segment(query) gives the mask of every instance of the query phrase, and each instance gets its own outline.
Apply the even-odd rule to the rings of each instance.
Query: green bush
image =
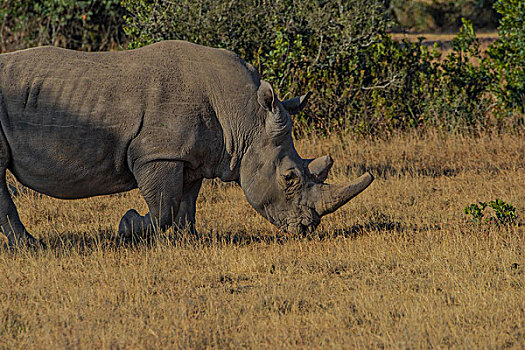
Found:
[[[423,113],[430,94],[437,86],[437,65],[434,61],[435,54],[415,43],[394,41],[386,34],[391,22],[383,2],[375,0],[360,0],[339,2],[303,0],[265,1],[266,6],[257,6],[259,2],[235,0],[226,3],[207,0],[181,1],[175,4],[169,1],[159,1],[154,4],[143,0],[126,0],[122,3],[130,12],[125,30],[130,38],[132,48],[167,39],[182,39],[205,45],[231,49],[258,67],[264,78],[270,82],[282,98],[303,93],[308,90],[315,91],[314,101],[306,112],[295,119],[297,130],[313,129],[327,132],[340,129],[351,130],[360,134],[381,133],[418,126],[424,122]]]
[[[371,101],[370,109],[375,108],[376,131],[387,131],[428,126],[438,127],[448,132],[478,132],[490,126],[489,112],[491,100],[487,90],[493,79],[490,70],[483,62],[479,49],[479,42],[475,35],[472,23],[463,19],[463,26],[452,42],[452,50],[443,60],[436,47],[429,49],[420,42],[412,43],[407,41],[397,42],[386,35],[381,42],[374,45],[375,52],[367,62],[368,67],[363,73],[369,77],[371,87],[362,87],[360,101]],[[372,88],[372,93],[368,95],[364,92]],[[394,77],[390,81],[384,77]],[[380,84],[382,78],[386,83]]]
[[[168,39],[181,39],[204,45],[230,49],[256,66],[283,99],[310,90],[316,94],[306,112],[293,119],[298,133],[313,131],[328,133],[339,129],[365,135],[384,135],[399,130],[423,129],[432,126],[448,132],[476,132],[496,126],[501,130],[510,127],[522,131],[525,100],[525,2],[518,0],[498,0],[495,7],[500,15],[499,38],[488,50],[488,57],[481,53],[472,22],[464,19],[460,31],[452,43],[452,52],[442,58],[437,48],[426,48],[422,42],[395,41],[388,34],[393,22],[390,14],[401,2],[394,0],[231,0],[226,2],[211,0],[109,0],[74,1],[70,0],[30,0],[22,1],[0,0],[0,43],[2,52],[39,45],[48,44],[83,50],[104,50],[117,48],[121,43],[129,41],[129,49]],[[495,0],[463,0],[458,2],[444,1],[424,2],[430,7],[450,6],[451,13],[489,8]],[[442,16],[449,11],[439,10]]]
[[[518,112],[522,114],[525,113],[525,2],[522,0],[499,0],[494,7],[502,16],[498,29],[499,39],[488,48],[489,62],[493,70],[495,76],[495,80],[491,87],[491,91],[497,99],[496,111],[501,119],[510,116]]]
[[[477,131],[488,127],[490,122],[488,86],[492,83],[493,75],[482,59],[471,21],[464,20],[462,29],[452,44],[453,51],[441,61],[437,50],[423,47],[421,42],[395,41],[387,34],[391,21],[386,3],[378,0],[330,1],[298,0],[267,0],[263,2],[234,0],[227,2],[217,2],[209,0],[183,0],[176,3],[169,1],[124,0],[122,4],[130,11],[125,29],[131,40],[131,47],[137,47],[161,40],[172,39],[189,40],[200,44],[231,49],[258,67],[264,78],[274,86],[282,99],[309,90],[316,92],[314,102],[306,113],[295,119],[299,131],[310,129],[326,132],[343,129],[362,134],[383,134],[399,130],[433,125],[452,132]]]
[[[176,3],[164,0],[153,3],[143,0],[125,0],[121,2],[131,14],[126,17],[127,24],[125,30],[131,40],[131,47],[137,47],[161,40],[172,39],[188,40],[199,44],[230,49],[259,68],[264,78],[270,82],[282,98],[303,93],[309,89],[316,93],[314,103],[310,105],[309,113],[301,115],[296,121],[303,124],[308,121],[309,125],[326,130],[332,127],[347,126],[349,119],[353,125],[357,113],[362,111],[362,105],[366,106],[366,113],[374,113],[368,101],[361,102],[358,92],[373,81],[368,74],[361,73],[369,67],[368,57],[385,35],[389,24],[386,8],[377,0],[359,0],[353,1],[271,0],[261,1],[235,0],[224,2],[209,0],[183,0]]]
[[[438,74],[438,85],[429,98],[426,112],[429,113],[428,120],[438,121],[434,124],[451,132],[467,132],[474,133],[486,129],[490,126],[490,114],[491,98],[487,91],[488,87],[493,81],[493,75],[484,62],[479,49],[479,41],[476,37],[472,23],[468,20],[463,19],[463,25],[451,44],[452,50],[439,65]]]
[[[64,0],[42,0],[24,1],[2,0],[0,4],[0,46],[1,52],[12,51],[40,45],[53,45],[75,49],[90,51],[108,50],[117,48],[125,38],[121,27],[124,11],[120,4],[120,0],[96,0],[86,1]]]
[[[502,225],[512,225],[517,223],[518,217],[516,213],[516,208],[511,204],[505,202],[498,198],[498,199],[488,202],[480,202],[471,204],[464,208],[463,213],[472,217],[473,222],[478,223],[494,224],[499,226]],[[493,215],[485,218],[485,210],[488,206],[492,209]]]

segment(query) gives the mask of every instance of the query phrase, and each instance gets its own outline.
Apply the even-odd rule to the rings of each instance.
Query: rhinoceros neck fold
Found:
[[[245,101],[239,99],[226,102],[227,108],[217,110],[217,116],[221,129],[223,140],[223,148],[221,158],[218,163],[217,174],[223,181],[235,181],[239,180],[241,162],[247,151],[257,138],[262,127],[260,123],[257,123],[257,111],[249,107],[250,103],[254,102],[252,97],[245,95]],[[221,104],[225,105],[224,100]]]
[[[208,97],[220,127],[220,132],[223,140],[221,157],[218,162],[216,175],[224,181],[237,181],[239,177],[239,172],[241,161],[248,149],[263,129],[264,121],[264,113],[261,113],[257,100],[257,89],[261,79],[255,68],[238,57],[230,55],[228,65],[220,67],[215,66],[210,76],[206,77],[205,84]]]

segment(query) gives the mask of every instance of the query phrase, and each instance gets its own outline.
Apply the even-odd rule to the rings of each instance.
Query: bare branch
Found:
[[[362,90],[370,90],[385,89],[394,84],[398,82],[397,81],[398,76],[396,73],[395,75],[391,77],[387,80],[382,83],[382,84],[371,86],[365,87],[361,87]]]

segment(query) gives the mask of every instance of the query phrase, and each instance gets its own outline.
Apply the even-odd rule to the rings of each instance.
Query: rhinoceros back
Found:
[[[22,183],[42,193],[61,198],[77,198],[123,191],[137,187],[131,170],[130,157],[149,161],[160,158],[185,161],[196,169],[201,160],[214,154],[221,145],[223,136],[220,124],[231,123],[230,115],[237,116],[244,114],[234,106],[244,107],[253,94],[259,75],[231,52],[207,48],[183,42],[166,42],[131,51],[96,53],[79,52],[51,47],[38,48],[0,55],[0,118],[2,137],[8,144],[9,168]]]

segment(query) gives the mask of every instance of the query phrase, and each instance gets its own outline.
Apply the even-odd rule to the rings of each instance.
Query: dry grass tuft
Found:
[[[325,218],[316,233],[308,237],[289,236],[276,230],[248,206],[239,187],[214,181],[206,182],[199,199],[198,221],[199,237],[168,232],[151,242],[123,244],[115,238],[116,225],[124,212],[132,206],[145,213],[145,205],[137,192],[75,201],[62,201],[28,192],[14,198],[28,229],[49,243],[47,250],[11,252],[4,248],[0,252],[0,347],[5,348],[261,348],[525,348],[525,269],[523,221],[525,217],[525,144],[521,137],[507,136],[472,138],[431,136],[424,137],[398,136],[386,141],[357,141],[343,137],[303,140],[296,144],[303,157],[331,153],[336,161],[330,182],[341,182],[369,169],[378,177],[371,187],[337,212]],[[461,211],[467,204],[498,197],[517,206],[520,224],[508,227],[473,224]]]

